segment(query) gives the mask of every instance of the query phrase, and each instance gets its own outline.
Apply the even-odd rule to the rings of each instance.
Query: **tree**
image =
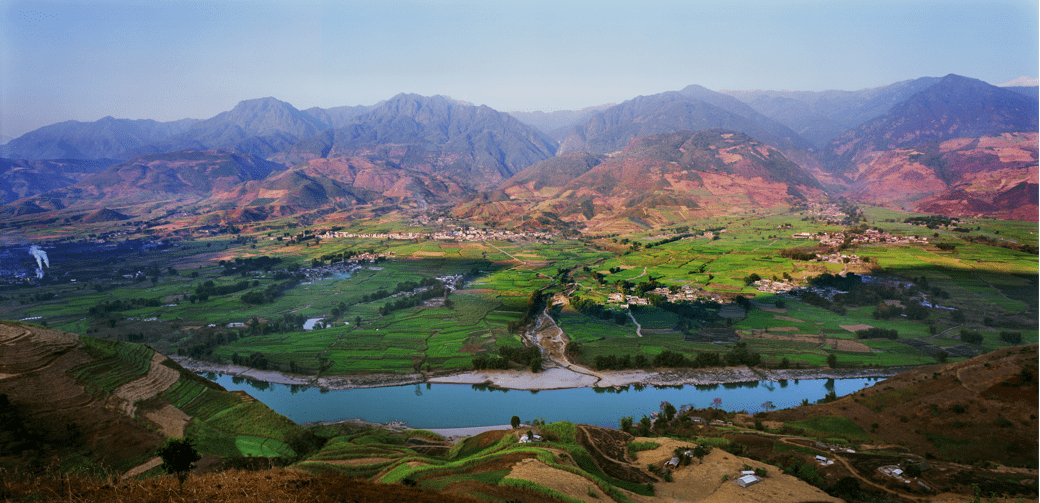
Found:
[[[673,405],[666,401],[662,401],[660,405],[662,416],[665,421],[671,421],[674,417],[676,413],[676,409]]]
[[[515,415],[511,417],[510,423],[512,428],[515,429],[519,427],[521,423],[521,421],[519,417]]]
[[[827,363],[830,368],[836,368],[837,364],[837,358],[835,354],[829,354],[827,358]]]
[[[542,369],[542,365],[543,361],[541,357],[535,357],[530,360],[530,369],[532,373],[539,373]]]
[[[186,438],[168,438],[164,444],[155,452],[162,460],[162,468],[169,474],[176,474],[181,487],[196,462],[201,459],[201,456],[195,448],[192,441]]]
[[[983,341],[983,335],[979,332],[970,330],[962,329],[960,332],[960,339],[964,342],[968,344],[981,344]]]
[[[917,464],[909,464],[903,472],[909,477],[919,477],[922,475],[922,471],[921,467]]]
[[[940,350],[936,352],[935,357],[938,362],[938,363],[942,364],[946,363],[949,355],[947,351],[941,350]]]
[[[634,420],[633,416],[629,416],[620,418],[620,427],[621,431],[628,433],[631,428],[632,428]]]

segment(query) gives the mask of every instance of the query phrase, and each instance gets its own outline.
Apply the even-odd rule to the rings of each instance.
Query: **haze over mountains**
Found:
[[[10,214],[66,209],[93,210],[116,203],[129,215],[138,214],[128,204],[162,195],[202,210],[252,207],[251,219],[321,209],[349,210],[372,205],[421,209],[463,205],[462,214],[488,217],[506,211],[545,211],[573,225],[606,225],[606,221],[653,227],[690,215],[665,208],[711,208],[710,213],[748,211],[758,203],[758,188],[778,184],[768,205],[825,192],[912,211],[1037,220],[1037,87],[1000,87],[953,74],[941,78],[927,77],[859,91],[712,91],[699,86],[632,99],[616,105],[550,113],[502,112],[441,96],[398,95],[371,106],[298,109],[273,97],[247,100],[210,119],[167,122],[106,118],[90,123],[69,121],[34,130],[0,147],[3,158],[0,187]],[[679,163],[686,172],[728,177],[725,182],[742,202],[716,205],[707,186],[676,185],[675,171],[662,163]],[[667,153],[648,146],[644,138],[681,149]],[[682,152],[694,138],[698,148],[715,149],[714,154]],[[554,199],[581,192],[584,202]],[[733,151],[735,137],[742,146],[740,152],[720,157],[722,151]],[[709,130],[711,134],[667,134]],[[88,172],[112,164],[105,172]],[[624,176],[605,174],[620,169]]]

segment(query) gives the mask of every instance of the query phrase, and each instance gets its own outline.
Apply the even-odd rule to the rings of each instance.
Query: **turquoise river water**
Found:
[[[213,380],[229,390],[243,390],[271,408],[298,423],[359,418],[374,422],[402,421],[412,428],[452,428],[508,424],[514,414],[526,422],[538,418],[551,422],[561,420],[616,428],[621,417],[633,416],[636,420],[660,409],[661,402],[668,401],[677,408],[686,404],[699,408],[717,407],[731,411],[760,412],[770,405],[779,408],[798,406],[804,398],[814,403],[833,389],[839,397],[874,384],[876,378],[808,379],[784,381],[762,381],[701,386],[626,388],[621,390],[584,388],[540,391],[494,390],[466,385],[426,384],[360,389],[324,391],[317,388],[273,384],[219,374]]]

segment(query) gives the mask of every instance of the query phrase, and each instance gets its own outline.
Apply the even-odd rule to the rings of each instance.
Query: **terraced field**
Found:
[[[305,430],[252,399],[227,392],[215,384],[184,370],[178,365],[145,345],[101,340],[34,326],[0,323],[0,393],[16,406],[21,417],[38,431],[61,432],[45,438],[54,446],[61,446],[64,462],[89,471],[113,470],[126,471],[147,461],[164,435],[182,436],[186,433],[196,438],[198,447],[204,453],[232,457],[249,455],[258,456],[294,457],[296,453],[288,444],[296,438],[307,436]],[[4,437],[4,442],[22,440]]]

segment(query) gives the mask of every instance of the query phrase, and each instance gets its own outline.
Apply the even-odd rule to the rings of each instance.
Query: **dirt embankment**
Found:
[[[586,425],[577,425],[576,439],[592,456],[596,463],[604,473],[619,479],[637,483],[656,483],[658,479],[650,475],[628,462],[627,457],[627,444],[633,438],[629,433]]]
[[[652,498],[635,495],[629,497],[634,500],[647,503],[656,502],[692,502],[715,503],[746,502],[771,503],[833,502],[838,503],[843,501],[792,476],[782,474],[777,467],[731,454],[720,449],[714,449],[701,460],[694,459],[690,466],[679,467],[672,472],[673,481],[655,483],[656,496]],[[635,441],[652,441],[661,444],[656,449],[639,452],[635,464],[642,466],[653,463],[660,466],[674,456],[674,449],[692,447],[696,443],[668,438],[655,437],[651,438],[636,438]],[[765,469],[768,475],[758,483],[748,487],[740,487],[736,483],[745,464],[755,469]]]

